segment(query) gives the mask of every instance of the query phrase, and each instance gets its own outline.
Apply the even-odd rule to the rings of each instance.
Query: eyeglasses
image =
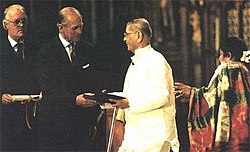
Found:
[[[5,19],[6,20],[11,23],[15,26],[20,26],[22,22],[22,24],[27,24],[28,23],[26,18],[21,18],[23,19],[18,19],[14,21],[12,21]]]
[[[139,31],[134,31],[136,32],[129,32],[131,33],[127,32],[129,33],[125,32],[124,33],[125,38],[126,37],[131,34],[134,34]]]

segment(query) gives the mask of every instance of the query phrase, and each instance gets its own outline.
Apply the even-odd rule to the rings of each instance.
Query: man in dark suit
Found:
[[[5,9],[4,13],[3,24],[3,28],[7,30],[7,35],[1,37],[1,83],[0,81],[1,94],[1,151],[22,151],[35,150],[35,131],[34,124],[35,123],[31,124],[32,115],[32,111],[37,105],[31,102],[24,104],[20,102],[15,102],[12,95],[26,95],[39,94],[38,84],[36,78],[35,71],[33,63],[34,61],[34,57],[32,53],[33,50],[29,49],[31,45],[25,38],[26,36],[28,19],[23,6],[19,5],[12,5]]]
[[[59,35],[37,53],[37,70],[39,82],[42,88],[43,96],[39,111],[40,145],[40,150],[67,151],[88,151],[93,150],[90,143],[89,129],[91,125],[95,123],[96,117],[99,112],[99,108],[94,101],[83,98],[83,92],[89,92],[94,91],[90,88],[93,86],[93,75],[91,74],[93,70],[93,46],[86,42],[80,40],[82,32],[83,26],[82,16],[78,10],[72,7],[67,7],[60,10],[57,25],[59,31]]]

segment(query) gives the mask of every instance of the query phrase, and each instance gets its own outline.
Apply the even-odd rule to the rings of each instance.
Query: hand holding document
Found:
[[[103,103],[111,103],[111,104],[114,102],[110,101],[111,99],[120,100],[126,98],[118,95],[117,95],[109,93],[97,93],[99,94],[88,95],[84,94],[83,97],[89,99],[94,100],[98,103],[102,104]]]
[[[13,95],[11,96],[12,100],[12,102],[28,102],[33,100],[34,99],[40,100],[42,98],[42,94],[41,93],[37,95]]]
[[[91,95],[88,95],[84,94],[83,97],[89,99],[94,100],[99,104],[100,104],[101,109],[112,109],[115,108],[111,105],[115,102],[110,101],[114,99],[117,100],[125,99],[125,98],[122,94],[122,92],[118,92],[108,93],[104,92],[102,93],[95,94]]]

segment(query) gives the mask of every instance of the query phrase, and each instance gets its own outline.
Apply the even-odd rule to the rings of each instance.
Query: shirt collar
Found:
[[[131,57],[132,62],[135,64],[137,59],[140,58],[141,55],[146,51],[151,49],[152,48],[150,44],[148,45],[143,48],[136,49],[134,52],[134,56]]]
[[[12,38],[8,35],[8,39],[12,47],[15,47],[17,43],[24,43],[24,40],[19,40],[21,41],[17,42]]]
[[[67,40],[64,39],[60,33],[59,34],[59,38],[65,48],[70,44]]]

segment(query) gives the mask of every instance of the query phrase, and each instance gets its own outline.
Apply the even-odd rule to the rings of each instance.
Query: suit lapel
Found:
[[[71,67],[71,63],[70,61],[67,53],[64,46],[63,45],[58,36],[56,39],[56,46],[55,44],[56,49],[55,47],[56,53],[57,58],[58,56],[58,60],[61,64],[66,65],[70,65]]]

